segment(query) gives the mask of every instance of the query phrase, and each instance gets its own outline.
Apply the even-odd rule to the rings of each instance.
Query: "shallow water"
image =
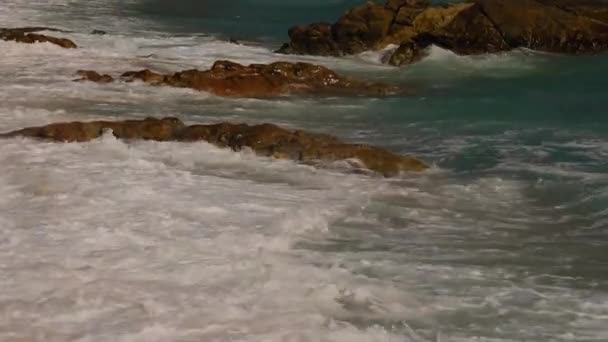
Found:
[[[434,165],[431,172],[392,179],[350,173],[340,162],[320,169],[223,150],[203,143],[120,142],[109,136],[84,144],[54,144],[13,138],[0,143],[0,339],[169,341],[605,341],[608,337],[608,254],[608,127],[606,98],[608,59],[605,55],[575,58],[521,51],[480,57],[461,57],[437,48],[421,64],[399,69],[380,65],[377,52],[339,59],[273,55],[290,24],[334,18],[354,2],[245,2],[207,2],[209,8],[172,11],[155,3],[107,1],[8,1],[0,4],[2,26],[50,25],[75,31],[67,35],[82,47],[69,51],[45,44],[30,46],[0,41],[0,131],[60,121],[175,115],[188,122],[244,121],[271,122],[335,134],[347,140],[377,144],[398,152],[412,154]],[[227,99],[187,90],[150,87],[142,84],[101,85],[71,82],[77,69],[92,69],[113,74],[143,67],[164,71],[209,67],[218,58],[247,63],[287,59],[321,63],[347,74],[411,87],[413,96],[383,98],[329,98]],[[246,47],[224,42],[236,33],[243,33]],[[88,35],[93,28],[109,31],[107,36]],[[262,18],[268,25],[258,26],[253,18]],[[233,16],[242,18],[237,28]]]

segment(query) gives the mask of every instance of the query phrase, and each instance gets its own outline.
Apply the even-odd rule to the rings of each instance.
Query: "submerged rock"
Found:
[[[608,48],[608,3],[594,0],[476,0],[460,3],[432,5],[428,0],[389,0],[384,5],[370,2],[351,9],[334,24],[320,23],[292,27],[289,31],[290,42],[283,45],[277,52],[292,54],[330,55],[338,56],[382,49],[391,44],[400,45],[393,55],[386,56],[385,61],[394,65],[410,64],[424,57],[427,46],[436,45],[464,55],[500,52],[522,47],[549,52],[577,54],[598,52]]]
[[[110,83],[114,81],[114,79],[112,76],[105,74],[99,74],[98,72],[89,70],[79,70],[78,72],[77,70],[77,75],[81,76],[81,78],[74,81],[80,81],[87,80],[98,83]]]
[[[68,39],[34,33],[41,31],[47,31],[66,32],[61,30],[44,27],[25,27],[23,28],[0,28],[0,40],[11,41],[30,44],[47,42],[66,48],[76,48],[77,46],[74,42]]]
[[[356,144],[347,144],[330,135],[313,133],[297,130],[290,130],[271,124],[250,125],[226,123],[185,126],[179,119],[173,118],[154,119],[148,118],[141,120],[77,122],[57,123],[39,127],[31,127],[3,134],[0,134],[0,138],[23,136],[59,142],[84,142],[99,138],[109,129],[117,139],[143,139],[147,140],[188,142],[205,141],[218,146],[230,148],[236,152],[244,148],[249,148],[259,155],[305,162],[346,160],[351,159],[359,161],[364,167],[388,177],[397,175],[402,172],[426,170],[428,166],[415,158],[399,155],[378,147]]]
[[[161,85],[192,89],[209,92],[221,96],[248,97],[265,97],[286,94],[356,95],[388,95],[398,92],[400,88],[377,83],[360,81],[340,76],[331,70],[323,66],[306,63],[277,62],[269,64],[253,64],[246,66],[228,61],[217,61],[210,69],[202,71],[194,69],[170,74],[162,74],[147,70],[125,72],[121,75],[121,79],[127,81],[139,80],[154,85]],[[112,78],[108,75],[99,75],[96,71],[78,71],[83,80],[88,80],[96,82],[105,82]]]

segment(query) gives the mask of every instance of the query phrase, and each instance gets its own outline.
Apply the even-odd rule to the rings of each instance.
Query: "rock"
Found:
[[[410,64],[419,60],[427,46],[436,45],[464,55],[501,52],[523,47],[542,51],[573,54],[594,53],[608,49],[608,3],[595,0],[476,0],[447,4],[432,4],[426,0],[389,0],[383,5],[370,2],[353,8],[333,24],[326,23],[296,26],[289,30],[290,42],[285,44],[277,52],[284,53],[340,56],[370,50],[380,50],[392,44],[401,45],[400,49],[395,50],[395,56],[386,56],[385,61],[394,65]]]
[[[94,35],[106,35],[107,33],[108,32],[101,30],[95,29],[91,31],[91,34]]]
[[[65,30],[54,28],[46,27],[35,26],[31,27],[11,28],[0,28],[0,32],[7,31],[9,31],[15,33],[28,33],[44,31],[57,32],[62,32],[66,33],[71,32]]]
[[[427,170],[428,166],[416,159],[395,154],[383,149],[373,146],[363,145],[339,144],[324,145],[322,146],[311,146],[303,151],[301,160],[333,160],[354,159],[358,160],[367,168],[388,177],[394,177],[405,171],[422,171]]]
[[[377,83],[358,81],[340,76],[329,69],[322,66],[306,63],[277,62],[270,64],[254,64],[247,66],[228,61],[218,61],[208,70],[201,71],[193,69],[166,75],[153,72],[149,70],[131,71],[122,74],[121,78],[128,82],[138,80],[154,85],[161,85],[192,89],[209,92],[221,96],[264,97],[288,94],[354,95],[387,95],[396,93],[401,90],[396,87]],[[96,82],[110,80],[109,76],[102,80],[99,74],[87,71],[79,73],[83,78]]]
[[[604,1],[600,0],[536,0],[546,5],[552,5],[567,11],[575,13],[575,14],[591,18],[608,23],[608,5],[605,0]]]
[[[372,49],[383,48],[379,44],[384,41],[389,32],[390,26],[393,21],[395,13],[383,5],[370,2],[369,3],[355,7],[338,20],[331,28],[332,36],[343,53],[348,54],[354,54]]]
[[[77,70],[77,75],[81,76],[81,78],[74,81],[82,81],[87,80],[98,83],[110,83],[114,81],[113,77],[109,75],[105,74],[102,75],[95,71],[87,70],[79,70],[78,72]]]
[[[110,129],[117,139],[144,139],[148,140],[188,142],[205,141],[218,146],[238,151],[247,147],[259,155],[308,163],[315,163],[320,161],[357,160],[366,168],[388,177],[411,171],[422,171],[428,168],[426,164],[414,158],[396,154],[378,147],[356,144],[347,144],[332,136],[282,128],[272,124],[251,125],[226,123],[186,126],[177,118],[165,118],[161,119],[147,118],[143,120],[76,122],[51,124],[46,126],[27,128],[4,134],[0,134],[0,138],[8,138],[20,136],[29,137],[59,142],[84,142],[98,138]]]
[[[396,51],[385,59],[391,65],[400,66],[415,63],[427,56],[428,47],[435,45],[462,55],[473,55],[487,53],[495,53],[510,50],[511,46],[504,40],[502,35],[484,13],[478,4],[462,4],[458,6],[450,6],[445,9],[456,9],[452,11],[443,11],[439,8],[430,8],[426,10],[417,17],[413,24],[418,31],[422,32],[403,42]],[[440,22],[437,18],[444,18]]]
[[[389,53],[383,57],[383,62],[391,65],[398,66],[410,64],[417,62],[421,60],[428,55],[428,47],[431,45],[410,40],[403,43],[393,52]]]
[[[277,52],[287,54],[306,54],[326,56],[341,56],[343,53],[337,43],[334,39],[332,33],[332,26],[328,23],[316,23],[311,25],[301,26],[296,26],[291,28],[288,33],[292,43],[285,43]]]
[[[392,11],[397,11],[404,7],[415,8],[424,8],[429,6],[431,2],[431,0],[388,0],[385,6],[388,9]]]
[[[165,75],[153,72],[148,69],[146,69],[139,71],[129,71],[122,74],[121,78],[125,79],[128,81],[140,80],[146,83],[157,85],[162,84],[165,80]]]
[[[512,47],[521,47],[550,52],[575,54],[597,52],[608,48],[608,23],[587,16],[588,11],[580,9],[579,13],[565,9],[557,5],[560,1],[550,3],[533,0],[477,0],[483,11],[501,33],[507,43]],[[608,8],[607,4],[601,5],[597,1],[594,8]],[[571,5],[576,3],[570,0]],[[568,3],[561,1],[562,5]]]
[[[177,129],[183,127],[183,123],[177,119],[173,118],[153,119],[155,118],[147,118],[143,120],[131,120],[114,122],[110,121],[77,122],[61,123],[57,123],[39,127],[31,127],[0,135],[0,137],[11,137],[20,136],[36,138],[59,142],[83,142],[92,140],[100,137],[106,130],[111,129],[114,136],[120,139],[133,139],[156,140],[163,141],[171,139]]]
[[[76,48],[77,46],[75,43],[68,39],[60,38],[34,33],[32,32],[44,31],[51,31],[66,32],[60,30],[43,27],[26,27],[24,28],[5,29],[7,28],[0,29],[0,40],[11,41],[30,44],[47,42],[66,48]]]

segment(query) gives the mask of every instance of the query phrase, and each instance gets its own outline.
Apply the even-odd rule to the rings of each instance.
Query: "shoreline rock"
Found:
[[[234,97],[268,97],[289,94],[314,94],[336,96],[340,95],[345,96],[364,95],[383,96],[396,94],[403,91],[398,87],[377,83],[360,81],[340,76],[328,68],[319,65],[304,63],[277,62],[269,64],[252,64],[247,66],[228,61],[216,61],[209,70],[187,70],[170,74],[161,74],[146,69],[138,71],[128,71],[122,74],[119,79],[128,82],[138,80],[153,85],[161,85],[182,88],[188,88],[211,93],[221,96]],[[101,83],[108,83],[115,80],[111,75],[103,75],[91,70],[80,70],[76,73],[82,77],[74,81],[89,81]]]
[[[277,53],[335,56],[354,54],[369,50],[380,50],[392,44],[400,47],[382,59],[388,63],[396,66],[413,63],[421,59],[430,45],[436,45],[462,55],[472,55],[507,51],[518,48],[527,48],[546,52],[576,54],[596,53],[608,49],[608,3],[591,0],[474,0],[450,4],[433,4],[428,0],[389,0],[384,4],[368,2],[351,9],[334,23],[317,23],[295,26],[289,29],[290,42],[283,45]]]
[[[229,97],[268,97],[289,94],[299,94],[340,95],[346,96],[353,95],[364,95],[383,96],[395,94],[401,91],[400,88],[379,83],[360,81],[341,76],[329,69],[323,66],[306,63],[277,62],[269,64],[253,64],[246,66],[230,61],[217,61],[210,69],[201,71],[195,69],[178,72],[171,74],[160,74],[147,69],[138,71],[129,71],[122,74],[119,79],[129,82],[139,80],[152,85],[159,85],[193,89]],[[76,81],[91,81],[101,83],[108,83],[115,80],[111,75],[102,75],[92,70],[81,70],[76,73],[82,77]]]
[[[48,42],[57,45],[61,47],[70,49],[73,48],[77,48],[77,45],[71,40],[65,38],[61,38],[35,33],[36,32],[43,31],[66,32],[62,30],[45,27],[25,27],[21,28],[0,28],[0,40],[31,44]]]
[[[254,125],[225,123],[187,126],[177,118],[166,117],[161,119],[149,118],[141,120],[79,122],[56,123],[38,127],[31,127],[0,134],[0,138],[27,137],[57,142],[84,142],[99,138],[109,129],[117,139],[131,140],[135,139],[163,141],[189,142],[204,141],[220,147],[231,148],[234,152],[248,147],[258,155],[282,159],[289,159],[299,162],[313,163],[317,161],[333,161],[355,159],[361,162],[365,168],[388,177],[396,176],[403,172],[422,171],[428,168],[426,164],[412,157],[399,155],[378,147],[366,145],[345,143],[330,135],[287,129],[271,124]]]

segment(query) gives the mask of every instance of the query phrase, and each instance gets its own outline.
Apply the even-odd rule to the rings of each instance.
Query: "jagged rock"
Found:
[[[154,85],[162,85],[199,90],[222,96],[265,97],[286,94],[356,95],[386,95],[398,92],[399,88],[382,84],[354,80],[340,76],[329,69],[322,66],[305,63],[278,62],[270,64],[254,64],[247,66],[228,61],[218,61],[208,71],[188,70],[166,75],[153,72],[149,70],[131,71],[122,74],[121,78],[126,81],[139,80]],[[89,80],[97,82],[109,80],[110,75],[103,79],[98,73],[90,71],[82,71],[78,74],[83,77],[79,80]]]
[[[117,139],[143,139],[161,141],[174,141],[185,142],[206,141],[217,146],[230,148],[236,152],[244,148],[249,148],[259,155],[283,159],[290,159],[302,162],[333,161],[351,159],[357,160],[366,168],[386,176],[394,176],[406,171],[422,171],[428,168],[426,164],[414,158],[396,154],[378,147],[356,144],[347,144],[330,135],[313,133],[297,130],[290,130],[271,124],[250,125],[226,123],[186,126],[177,118],[165,118],[161,119],[148,118],[141,120],[76,122],[57,123],[39,127],[31,127],[3,134],[0,134],[0,138],[8,138],[20,136],[29,137],[59,142],[84,142],[98,138],[110,129]]]
[[[402,45],[400,49],[395,50],[396,56],[387,56],[386,61],[394,65],[408,64],[419,60],[425,48],[430,45],[437,45],[463,55],[500,52],[522,47],[543,51],[574,54],[593,53],[608,49],[608,3],[594,0],[475,0],[459,3],[431,5],[428,0],[390,0],[383,5],[370,2],[353,8],[333,24],[323,23],[297,26],[289,30],[290,42],[283,45],[277,52],[293,54],[331,55],[336,56],[359,53],[366,50],[379,50],[391,44]]]
[[[34,33],[40,31],[49,31],[66,32],[61,30],[44,27],[26,27],[22,28],[0,28],[0,40],[11,41],[30,44],[47,42],[66,48],[75,48],[78,46],[69,39],[53,37],[51,36]]]

